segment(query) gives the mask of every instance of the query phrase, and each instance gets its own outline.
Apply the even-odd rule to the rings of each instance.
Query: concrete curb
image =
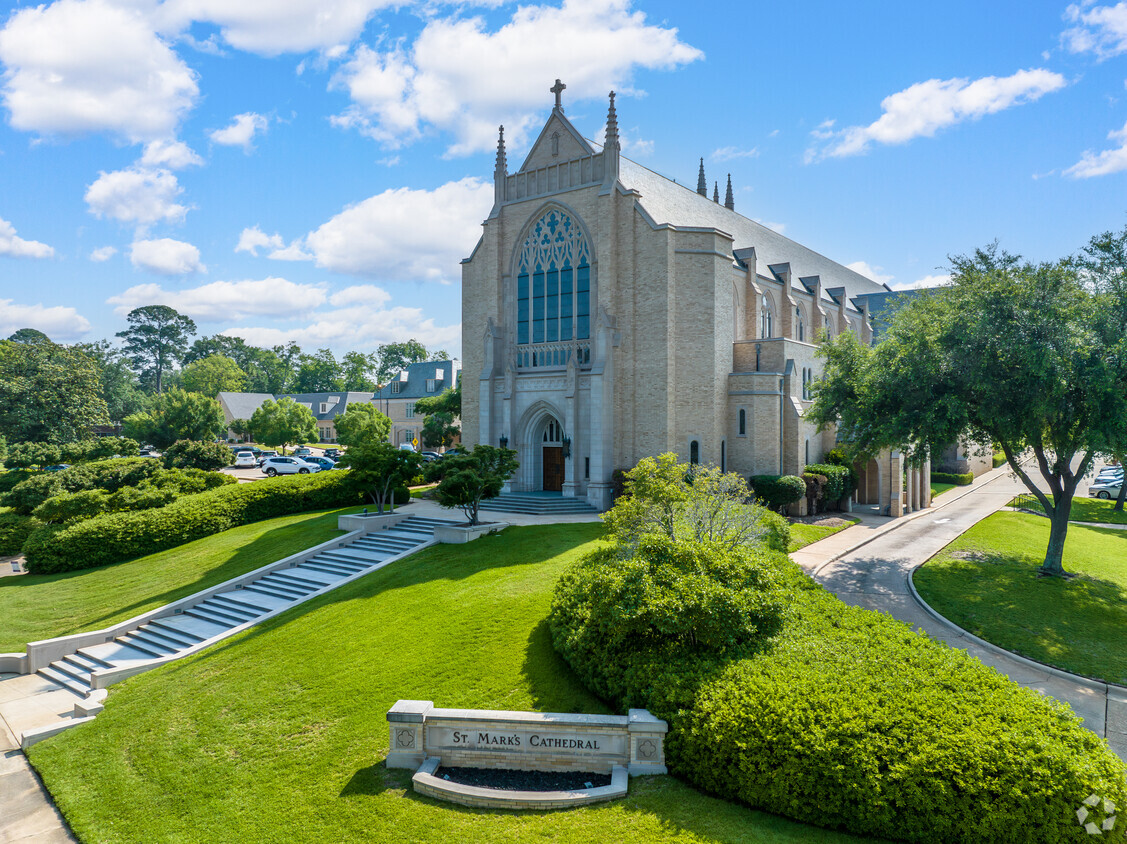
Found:
[[[937,621],[945,625],[984,649],[994,654],[1011,658],[1027,667],[1044,671],[1050,675],[1105,694],[1116,693],[1127,697],[1127,687],[1093,679],[1074,674],[1005,649],[970,633],[931,607],[918,592],[914,584],[914,573],[928,561],[912,568],[906,578],[910,593],[920,608]]]

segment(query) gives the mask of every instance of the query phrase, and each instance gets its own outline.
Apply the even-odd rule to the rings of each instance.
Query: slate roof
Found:
[[[281,394],[277,398],[288,397],[301,404],[308,406],[319,421],[332,421],[336,415],[343,414],[350,403],[365,403],[370,401],[375,394],[371,392],[341,391],[329,392],[294,394]],[[321,412],[320,405],[327,402],[329,406],[325,412]]]
[[[791,288],[803,292],[809,292],[799,278],[819,275],[822,287],[822,302],[833,305],[833,300],[826,292],[827,288],[844,288],[848,300],[863,294],[888,293],[888,288],[792,240],[777,232],[699,194],[688,186],[677,183],[625,157],[620,157],[619,180],[625,188],[636,190],[641,196],[638,204],[655,225],[667,224],[680,228],[714,228],[734,236],[733,250],[755,249],[758,275],[773,278],[768,265],[790,263]]]
[[[263,393],[228,392],[220,392],[217,397],[230,413],[233,419],[249,420],[255,411],[267,400],[273,400],[275,395]]]
[[[461,364],[458,360],[449,361],[430,361],[412,364],[374,395],[378,399],[419,399],[430,396],[436,396],[444,390],[456,385],[456,380],[461,371]],[[426,392],[426,380],[438,377],[434,392]],[[393,392],[392,385],[397,382],[400,384],[399,392]]]

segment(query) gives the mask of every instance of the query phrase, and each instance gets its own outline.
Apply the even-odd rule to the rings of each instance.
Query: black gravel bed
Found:
[[[443,767],[436,771],[435,776],[460,784],[509,791],[558,791],[587,790],[587,783],[593,788],[612,785],[611,775],[585,772],[529,771],[467,767]]]

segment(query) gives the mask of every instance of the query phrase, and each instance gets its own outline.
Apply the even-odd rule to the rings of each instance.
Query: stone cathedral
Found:
[[[721,204],[717,185],[710,199],[702,161],[695,191],[621,156],[613,91],[602,145],[582,137],[565,116],[558,79],[551,115],[521,166],[510,173],[502,126],[496,155],[494,202],[472,254],[463,261],[463,441],[506,445],[517,450],[521,466],[509,485],[512,491],[554,490],[604,509],[611,504],[612,472],[633,467],[641,458],[672,450],[688,461],[710,463],[741,474],[799,474],[806,463],[818,462],[834,442],[834,431],[820,432],[804,419],[810,383],[821,371],[815,352],[819,337],[852,330],[863,342],[872,342],[870,311],[886,298],[889,289],[736,212],[729,178],[726,200]],[[863,473],[859,502],[912,505],[914,499],[895,494],[896,453]]]

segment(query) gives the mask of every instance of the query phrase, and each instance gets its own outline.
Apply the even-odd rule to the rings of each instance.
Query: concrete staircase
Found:
[[[501,493],[496,497],[482,501],[479,509],[483,511],[506,512],[537,515],[597,514],[598,510],[582,499],[562,496],[558,494],[530,492]]]
[[[221,634],[303,601],[312,595],[373,567],[386,560],[406,554],[432,541],[436,526],[455,524],[447,521],[412,516],[392,527],[363,534],[348,544],[323,551],[289,568],[278,569],[205,598],[172,614],[156,617],[101,644],[82,647],[38,670],[38,674],[83,698],[92,690],[91,672],[171,658]]]

